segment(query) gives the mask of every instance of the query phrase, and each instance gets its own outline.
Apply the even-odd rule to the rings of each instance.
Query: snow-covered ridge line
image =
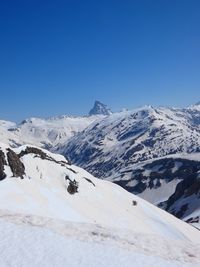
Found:
[[[155,108],[148,106],[134,110],[113,114],[97,123],[90,125],[83,131],[72,137],[66,145],[58,150],[69,157],[72,162],[84,168],[99,178],[115,182],[130,192],[141,195],[145,199],[157,205],[160,205],[177,216],[190,222],[196,227],[200,227],[200,210],[198,215],[193,216],[198,208],[198,203],[200,195],[200,191],[198,185],[198,177],[200,169],[200,112],[199,105],[195,105],[184,109],[178,108],[164,108],[166,107]],[[178,197],[184,197],[184,202],[187,195],[184,192],[193,190],[194,195],[188,199],[183,207],[178,201]],[[171,198],[167,205],[162,202],[168,200],[175,193],[176,203],[173,204],[173,208],[169,208],[169,203],[173,202]],[[182,188],[182,194],[179,196],[176,186]],[[188,218],[190,212],[191,217]]]

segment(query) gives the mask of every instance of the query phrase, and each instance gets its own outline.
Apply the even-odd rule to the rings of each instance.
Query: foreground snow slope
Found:
[[[121,229],[109,228],[105,228],[101,226],[92,224],[75,223],[34,216],[10,213],[4,211],[0,211],[0,244],[2,248],[0,262],[0,267],[13,267],[17,266],[24,267],[31,266],[52,267],[57,266],[62,267],[66,266],[75,267],[108,267],[133,267],[150,267],[198,267],[200,263],[200,245],[195,245],[185,241],[183,242],[165,239],[158,236],[147,234],[141,234]]]
[[[13,150],[2,144],[1,147],[1,163],[3,158],[2,151],[5,158],[3,165],[5,175],[0,182],[0,209],[27,214],[30,214],[76,222],[94,223],[106,226],[127,229],[136,232],[156,235],[179,240],[196,242],[200,242],[200,232],[194,228],[179,220],[173,216],[134,195],[129,193],[117,185],[110,182],[97,179],[82,169],[68,163],[63,156],[53,154],[44,150],[40,150],[36,148],[24,146]],[[73,183],[78,184],[77,192],[70,193],[70,187]]]

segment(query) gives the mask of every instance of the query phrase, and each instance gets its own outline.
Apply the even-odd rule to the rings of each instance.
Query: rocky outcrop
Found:
[[[166,205],[166,210],[182,220],[187,214],[188,216],[191,212],[195,211],[195,207],[198,208],[200,204],[200,179],[198,175],[192,174],[191,175],[187,177],[188,178],[182,181],[178,184],[174,193],[169,198],[166,202],[165,207]],[[192,217],[186,220],[189,222],[192,221]],[[190,200],[192,199],[193,201]]]
[[[65,178],[66,181],[69,181],[69,183],[67,187],[67,189],[68,193],[72,195],[76,193],[78,193],[78,183],[74,178],[73,182],[69,177],[68,174]]]
[[[56,163],[61,164],[63,166],[67,165],[71,165],[71,164],[66,158],[66,161],[57,161],[53,158],[45,153],[45,152],[38,148],[32,147],[26,147],[26,149],[21,151],[19,154],[19,156],[20,158],[26,155],[31,154],[35,154],[35,157],[39,157],[44,160],[47,160],[52,161]]]
[[[19,177],[23,179],[23,175],[25,175],[25,169],[24,165],[21,161],[19,155],[16,154],[13,150],[9,149],[6,150],[8,150],[7,155],[8,163],[10,167],[14,177]]]
[[[48,155],[47,157],[47,154],[40,149],[33,147],[26,147],[26,149],[21,151],[19,155],[19,157],[23,157],[25,155],[30,154],[34,154],[38,156],[40,156],[41,159],[47,159]]]
[[[4,153],[2,153],[4,152],[0,150],[0,180],[2,180],[6,178],[6,175],[4,171],[4,165],[7,165]]]
[[[156,159],[150,163],[142,164],[135,168],[133,164],[133,169],[130,169],[130,173],[131,175],[130,179],[123,179],[126,173],[121,172],[121,179],[114,182],[123,187],[128,191],[136,194],[144,192],[147,189],[154,189],[158,188],[162,186],[162,181],[165,181],[167,183],[173,180],[183,180],[182,184],[191,185],[190,192],[194,186],[195,189],[195,185],[192,186],[193,182],[197,177],[200,170],[200,162],[192,160],[187,159],[175,158],[166,158],[162,159]],[[177,194],[176,198],[180,197],[182,191],[177,189]],[[132,180],[135,180],[135,185],[130,185]],[[180,186],[182,188],[181,183]]]

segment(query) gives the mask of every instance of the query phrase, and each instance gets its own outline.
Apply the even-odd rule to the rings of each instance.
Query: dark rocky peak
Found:
[[[92,108],[89,113],[90,117],[92,115],[108,115],[112,114],[111,110],[107,107],[108,106],[104,104],[99,101],[95,101],[93,108]]]

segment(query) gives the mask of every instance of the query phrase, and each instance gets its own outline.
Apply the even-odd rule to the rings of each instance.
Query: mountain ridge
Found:
[[[198,203],[200,193],[197,185],[198,173],[199,169],[198,156],[200,144],[200,111],[199,106],[194,105],[187,108],[171,108],[146,106],[133,110],[120,112],[107,115],[96,115],[80,117],[75,117],[65,115],[46,119],[32,118],[25,120],[22,124],[18,125],[14,123],[5,121],[0,121],[0,135],[1,141],[8,144],[12,147],[17,147],[27,143],[31,145],[35,145],[64,155],[74,163],[84,168],[96,176],[102,179],[106,179],[120,185],[130,192],[135,193],[154,204],[167,210],[182,219],[190,222],[199,228],[200,214],[192,203]],[[187,194],[183,192],[180,196],[180,200],[177,198],[176,187],[184,188],[186,192],[193,184],[195,191],[191,198],[187,199]],[[192,182],[187,184],[188,188],[180,186],[186,178],[186,173]],[[175,200],[172,205],[171,196],[176,195]],[[179,204],[181,199],[183,199],[184,205]]]

